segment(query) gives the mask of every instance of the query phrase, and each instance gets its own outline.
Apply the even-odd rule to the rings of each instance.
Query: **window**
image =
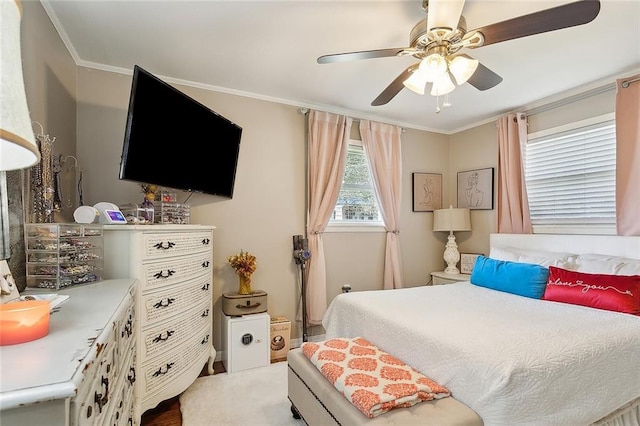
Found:
[[[529,135],[524,152],[525,177],[532,224],[536,233],[583,233],[587,234],[600,233],[606,234],[615,232],[615,190],[616,156],[615,121],[612,113],[608,115]]]
[[[341,190],[329,225],[383,225],[382,219],[365,152],[360,141],[351,140],[349,144]]]

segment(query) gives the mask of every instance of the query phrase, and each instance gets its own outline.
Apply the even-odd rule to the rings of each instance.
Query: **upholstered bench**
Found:
[[[318,370],[299,349],[290,350],[287,357],[288,365],[288,397],[292,404],[291,409],[294,417],[300,416],[309,426],[342,425],[346,426],[365,425],[377,426],[384,425],[459,426],[482,426],[484,421],[471,409],[452,397],[422,402],[408,408],[399,408],[370,419],[364,415],[342,395],[336,389]]]

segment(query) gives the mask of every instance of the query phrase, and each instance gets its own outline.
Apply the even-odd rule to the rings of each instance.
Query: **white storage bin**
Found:
[[[270,315],[265,313],[235,317],[231,317],[223,314],[223,325],[222,329],[223,335],[224,349],[222,359],[223,364],[227,372],[230,373],[258,367],[267,366],[270,362],[270,349],[269,345],[270,337]]]

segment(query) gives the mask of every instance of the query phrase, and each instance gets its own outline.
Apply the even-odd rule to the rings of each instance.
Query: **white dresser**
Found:
[[[136,319],[133,299],[134,281],[129,279],[105,281],[66,289],[58,292],[70,297],[50,318],[49,334],[43,338],[25,343],[0,347],[0,423],[4,426],[37,425],[139,425],[134,415],[133,404],[133,392],[136,373],[134,364]]]
[[[134,410],[138,422],[145,411],[156,406],[162,401],[180,395],[198,376],[207,362],[209,374],[213,374],[213,368],[216,352],[213,346],[212,319],[213,253],[213,227],[194,225],[109,225],[104,227],[104,275],[108,278],[120,278],[129,277],[138,279],[135,296],[138,315],[137,330],[138,338],[136,364],[138,375],[136,382]]]

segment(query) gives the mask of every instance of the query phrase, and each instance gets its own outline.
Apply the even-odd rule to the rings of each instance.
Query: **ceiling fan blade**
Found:
[[[498,75],[480,63],[479,63],[477,68],[473,75],[466,81],[477,89],[483,91],[494,87],[504,80]]]
[[[484,37],[484,42],[479,46],[468,46],[471,48],[485,46],[509,40],[561,29],[585,24],[593,20],[598,14],[600,10],[600,0],[581,0],[576,2],[563,5],[482,27],[469,32],[480,32]]]
[[[465,0],[428,0],[427,13],[427,29],[430,30],[434,28],[445,28],[456,29],[464,6]]]
[[[373,106],[378,106],[383,105],[387,103],[395,97],[404,87],[403,83],[406,79],[410,77],[411,73],[417,68],[417,63],[408,67],[385,88],[376,99],[373,100],[371,104]]]
[[[392,48],[373,50],[351,52],[334,54],[324,55],[317,58],[317,63],[321,64],[330,63],[342,62],[365,59],[388,57],[397,56],[406,49],[410,48],[400,47],[402,48]]]

